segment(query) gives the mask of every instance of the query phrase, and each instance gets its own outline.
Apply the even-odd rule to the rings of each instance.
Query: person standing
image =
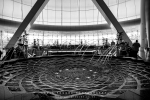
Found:
[[[133,42],[132,48],[133,52],[133,58],[134,56],[137,60],[138,50],[139,52],[140,42],[139,44],[137,39],[134,44]]]

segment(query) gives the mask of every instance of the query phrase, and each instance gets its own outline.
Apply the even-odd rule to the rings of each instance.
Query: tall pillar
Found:
[[[143,60],[147,59],[145,57],[144,47],[145,49],[145,43],[146,39],[145,41],[146,35],[146,29],[145,16],[145,0],[141,0],[141,7],[140,12],[141,18],[140,31],[140,38],[141,36],[140,41],[141,46],[140,49],[140,56]]]
[[[150,24],[149,20],[150,22],[150,18],[149,14],[150,10],[149,11],[150,7],[149,5],[150,1],[150,0],[145,0],[145,14],[146,28],[147,37],[148,45],[148,49],[146,57],[146,61],[150,62],[150,27],[149,22]]]

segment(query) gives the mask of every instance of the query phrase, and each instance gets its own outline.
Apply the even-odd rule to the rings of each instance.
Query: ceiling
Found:
[[[99,11],[97,9],[93,3],[92,0],[49,0],[49,2],[43,10],[35,22],[36,24],[53,25],[72,26],[88,25],[92,25],[103,24],[107,22],[105,20]],[[12,21],[17,21],[21,22],[26,16],[34,4],[35,4],[36,0],[0,0],[0,18],[5,19],[14,20]],[[140,18],[140,0],[104,0],[114,15],[118,20],[118,21],[122,21]]]

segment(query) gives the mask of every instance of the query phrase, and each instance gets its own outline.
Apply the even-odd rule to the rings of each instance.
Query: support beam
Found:
[[[150,24],[149,26],[150,22],[150,14],[149,16],[150,12],[150,9],[149,11],[150,7],[150,0],[144,0],[145,2],[145,14],[146,28],[147,38],[148,46],[146,58],[147,63],[148,62],[150,62]]]
[[[118,33],[122,33],[122,39],[128,42],[129,42],[130,47],[132,44],[131,40],[129,38],[120,24],[112,13],[108,7],[105,3],[104,0],[92,0],[95,5],[97,8],[101,13],[107,22],[110,26],[111,28],[111,22],[113,26],[114,26]]]
[[[149,26],[150,22],[149,23],[150,20],[150,14],[149,16],[150,12],[150,9],[149,11],[150,7],[150,3],[149,5],[150,1],[150,0],[145,0],[145,14],[146,26],[146,30],[148,42],[148,48],[150,48],[150,24]]]
[[[29,12],[23,21],[20,25],[18,29],[17,29],[15,33],[9,42],[6,46],[5,49],[10,49],[8,48],[14,47],[14,46],[21,35],[25,30],[28,31],[31,27],[36,19],[44,8],[48,2],[50,0],[37,0],[37,2],[35,4]]]
[[[140,12],[141,18],[140,31],[140,45],[141,43],[140,52],[140,56],[144,61],[145,59],[145,55],[144,48],[146,47],[145,42],[146,40],[147,42],[146,37],[146,29],[145,16],[145,0],[141,0],[141,5]]]

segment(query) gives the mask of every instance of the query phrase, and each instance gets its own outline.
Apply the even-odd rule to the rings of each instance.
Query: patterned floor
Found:
[[[2,65],[0,69],[0,77],[1,77],[0,81],[0,85],[3,86],[7,87],[10,92],[15,93],[27,93],[25,92],[36,93],[38,92],[43,93],[48,93],[52,94],[56,98],[70,98],[84,94],[95,96],[106,97],[116,98],[117,97],[129,90],[135,92],[135,93],[140,95],[142,90],[143,91],[148,90],[150,89],[150,66],[142,62],[137,62],[132,60],[126,59],[112,58],[112,60],[107,65],[103,65],[99,62],[96,62],[98,58],[94,58],[90,63],[90,58],[86,58],[82,59],[79,57],[57,57],[53,56],[55,57],[37,58],[33,58],[25,60],[16,61],[8,62]]]

